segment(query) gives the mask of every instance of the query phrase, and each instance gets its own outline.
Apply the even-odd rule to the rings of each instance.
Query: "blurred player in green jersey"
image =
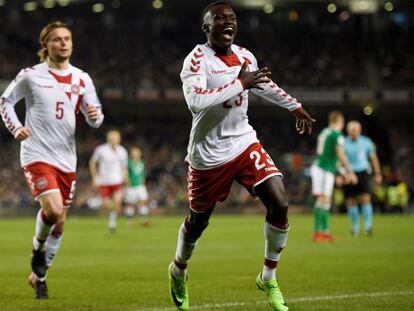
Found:
[[[329,212],[331,205],[331,200],[335,179],[335,175],[337,171],[338,160],[345,169],[344,175],[346,183],[356,183],[356,177],[351,168],[344,152],[344,138],[342,134],[342,130],[344,126],[344,117],[342,113],[338,111],[330,111],[328,118],[329,125],[318,135],[317,144],[317,158],[311,168],[312,186],[312,193],[315,197],[314,212],[314,229],[313,240],[316,242],[332,242],[333,238],[330,232],[329,225]]]
[[[148,194],[145,184],[145,164],[141,157],[142,153],[140,148],[136,147],[132,147],[130,150],[130,157],[128,163],[128,169],[129,183],[126,189],[124,197],[125,207],[125,212],[128,218],[130,223],[132,217],[135,213],[137,206],[138,208],[138,212],[141,217],[141,225],[149,225],[149,221]]]

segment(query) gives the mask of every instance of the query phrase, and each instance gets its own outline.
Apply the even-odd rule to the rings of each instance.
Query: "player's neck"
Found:
[[[224,56],[229,56],[234,53],[233,52],[231,48],[231,46],[224,47],[220,47],[209,41],[208,40],[208,44],[210,48],[214,50],[217,54]]]
[[[340,126],[336,124],[332,124],[331,126],[330,124],[330,128],[331,128],[336,131],[340,131],[341,130]]]
[[[66,59],[60,62],[58,61],[53,60],[48,57],[47,60],[47,62],[50,68],[60,70],[64,70],[68,69],[69,65],[69,59]]]

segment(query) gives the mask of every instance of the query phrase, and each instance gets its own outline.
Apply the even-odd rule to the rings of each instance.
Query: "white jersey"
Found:
[[[31,130],[33,135],[21,142],[21,165],[25,166],[35,162],[44,162],[52,165],[66,172],[75,172],[77,159],[76,155],[75,134],[77,113],[81,111],[89,125],[96,128],[102,124],[103,120],[102,108],[90,76],[86,73],[71,65],[65,70],[58,70],[50,68],[47,63],[43,62],[33,67],[22,70],[10,84],[0,98],[0,110],[3,121],[10,132],[14,135],[18,129],[23,126],[16,114],[14,107],[19,100],[24,99],[26,107],[25,122],[25,127]],[[85,105],[95,105],[100,112],[100,116],[96,122],[88,120]]]
[[[245,150],[248,146],[257,141],[256,132],[249,123],[247,114],[249,90],[245,89],[241,81],[237,78],[243,63],[247,62],[250,71],[258,70],[257,61],[251,52],[236,45],[231,46],[233,54],[229,56],[220,56],[206,44],[197,45],[186,58],[180,75],[183,83],[183,90],[186,101],[193,118],[186,160],[194,169],[208,169],[220,166],[235,158]],[[297,100],[288,95],[274,83],[260,84],[264,90],[250,89],[256,94],[291,111],[301,107]]]
[[[97,184],[100,186],[106,186],[122,184],[124,180],[124,173],[128,168],[128,154],[125,148],[119,145],[115,149],[107,143],[101,145],[96,148],[92,156],[92,160],[97,161],[98,165],[97,180]]]

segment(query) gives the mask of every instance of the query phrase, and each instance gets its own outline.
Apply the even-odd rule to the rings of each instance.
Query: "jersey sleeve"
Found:
[[[208,65],[206,62],[205,56],[201,48],[196,48],[185,59],[180,76],[183,84],[183,92],[189,109],[194,113],[204,110],[216,105],[224,102],[235,96],[243,91],[244,87],[240,79],[236,79],[229,83],[215,88],[207,88],[207,72]]]
[[[91,127],[98,128],[103,123],[104,117],[102,110],[102,105],[97,95],[95,87],[92,80],[88,74],[84,72],[83,77],[85,90],[80,108],[80,110],[84,116],[86,121]],[[98,119],[94,122],[89,119],[87,115],[86,108],[89,105],[94,105],[98,109],[99,115]]]
[[[341,134],[337,134],[336,141],[336,145],[339,146],[343,147],[345,144],[345,139],[343,135]]]
[[[98,146],[94,151],[91,157],[91,160],[98,162],[99,162],[99,161],[101,157],[102,152],[101,151],[101,147]]]
[[[0,99],[0,111],[3,121],[5,125],[12,135],[14,135],[17,129],[23,127],[22,123],[19,120],[16,113],[14,108],[18,101],[25,97],[27,89],[27,77],[25,70],[21,70],[14,80],[12,81],[1,96]]]
[[[277,84],[272,81],[271,82],[259,84],[264,89],[262,90],[255,88],[250,90],[255,94],[270,101],[271,102],[277,104],[277,105],[290,111],[296,110],[302,106],[297,100],[288,94],[281,88]],[[253,54],[250,52],[246,51],[247,55],[244,59],[249,63],[249,67],[253,69],[253,71],[258,70],[258,66],[257,61]]]

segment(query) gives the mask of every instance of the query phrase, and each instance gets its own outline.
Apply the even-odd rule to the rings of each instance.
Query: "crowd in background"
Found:
[[[108,9],[98,15],[93,13],[82,3],[51,10],[41,9],[34,12],[24,12],[12,2],[5,7],[0,7],[0,80],[11,80],[20,69],[36,63],[37,37],[41,28],[48,21],[60,19],[72,26],[74,39],[73,64],[88,71],[100,92],[104,88],[119,88],[132,96],[138,90],[166,92],[170,88],[181,89],[179,75],[184,57],[199,43],[205,43],[205,38],[200,29],[200,3],[196,2],[166,6],[158,11],[140,1],[134,1],[117,9]],[[328,14],[326,9],[314,10],[299,7],[279,9],[272,14],[265,14],[260,10],[237,9],[239,20],[239,33],[236,43],[253,51],[262,66],[270,66],[274,80],[283,86],[318,87],[368,87],[375,90],[384,87],[411,87],[414,83],[414,60],[413,21],[404,17],[406,13],[380,13],[372,17],[341,14],[341,9],[335,14]],[[78,152],[77,191],[74,208],[84,208],[97,193],[92,186],[88,170],[88,161],[95,147],[104,141],[105,130],[113,126],[120,128],[123,136],[123,146],[130,147],[136,145],[141,146],[147,169],[147,182],[152,206],[178,208],[187,206],[186,175],[188,166],[184,161],[190,125],[190,115],[185,115],[176,120],[160,114],[160,118],[125,121],[120,117],[108,119],[102,129],[95,131],[82,126],[78,131],[77,148]],[[318,120],[317,128],[310,138],[300,139],[295,132],[292,119],[265,120],[259,116],[253,123],[262,142],[284,174],[286,187],[292,204],[311,203],[309,167],[314,157],[316,133],[326,125],[327,106],[320,109],[316,106],[310,110]],[[388,127],[384,127],[381,119],[374,125],[371,121],[361,122],[371,138],[377,143],[380,159],[384,164],[384,187],[376,190],[377,207],[385,211],[405,209],[407,204],[405,193],[414,192],[414,149],[410,124],[401,122],[396,118],[387,119]],[[0,208],[15,207],[24,208],[33,206],[32,198],[25,184],[18,160],[18,145],[0,124]],[[258,205],[241,186],[235,184],[232,193],[224,205],[228,207]],[[341,195],[339,190],[335,204],[341,206]],[[382,117],[388,113],[383,108]]]
[[[74,4],[64,8],[56,8],[52,10],[40,9],[34,12],[23,12],[18,5],[0,8],[0,25],[2,32],[0,39],[0,79],[11,79],[21,69],[36,62],[36,55],[38,34],[45,21],[61,19],[73,28],[75,53],[72,61],[81,68],[86,68],[99,87],[119,87],[128,92],[134,92],[137,88],[164,91],[171,87],[180,87],[179,73],[185,56],[194,48],[195,44],[205,42],[205,35],[201,32],[200,17],[203,2],[167,5],[161,10],[154,10],[149,4],[133,1],[123,5],[118,9],[107,9],[99,15],[93,13],[87,4]],[[239,30],[236,42],[254,52],[261,65],[269,65],[276,81],[288,86],[349,87],[402,87],[412,85],[414,81],[414,60],[413,21],[409,19],[410,11],[394,13],[380,12],[373,17],[350,14],[344,16],[339,9],[335,14],[329,14],[323,5],[313,5],[312,9],[305,7],[280,8],[271,14],[264,14],[262,10],[248,10],[237,7]]]

